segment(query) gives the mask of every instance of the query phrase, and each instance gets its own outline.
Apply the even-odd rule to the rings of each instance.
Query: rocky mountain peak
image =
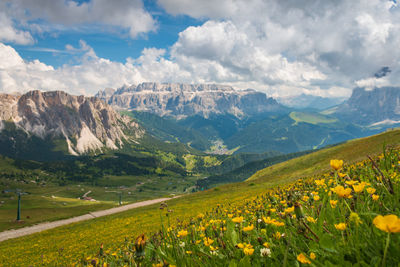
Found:
[[[336,108],[336,115],[344,119],[362,124],[382,124],[380,123],[389,124],[400,123],[400,87],[383,87],[379,88],[373,88],[371,91],[364,88],[355,88],[352,93],[351,97],[344,103]]]
[[[123,146],[125,141],[127,141],[131,138],[139,138],[144,133],[137,123],[127,118],[122,117],[109,106],[98,98],[94,97],[76,96],[70,95],[62,91],[43,92],[36,90],[19,96],[8,95],[6,94],[0,95],[0,120],[4,128],[4,122],[9,122],[14,123],[17,128],[23,130],[28,134],[37,136],[43,139],[48,138],[64,138],[68,145],[68,150],[70,154],[76,155],[86,153],[90,151],[101,151],[105,149],[116,149]],[[135,134],[127,136],[127,130]]]
[[[195,115],[207,117],[211,114],[231,114],[240,117],[266,112],[279,112],[284,108],[273,99],[268,97],[264,93],[253,90],[249,90],[239,91],[230,86],[225,85],[207,84],[156,83],[152,82],[147,82],[137,85],[125,86],[114,91],[111,96],[104,91],[100,91],[96,96],[100,98],[117,109],[121,109],[145,111],[157,114],[161,116],[173,116],[179,118]]]

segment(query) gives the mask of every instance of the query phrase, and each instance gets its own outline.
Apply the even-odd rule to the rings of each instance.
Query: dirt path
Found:
[[[46,222],[35,225],[14,230],[9,230],[0,232],[0,242],[5,240],[19,237],[54,228],[72,223],[88,220],[121,212],[136,208],[150,205],[158,203],[172,199],[172,198],[161,198],[139,202],[134,203],[126,205],[105,210],[96,211],[83,215],[67,219],[50,222]],[[176,198],[180,196],[178,196],[172,197]]]

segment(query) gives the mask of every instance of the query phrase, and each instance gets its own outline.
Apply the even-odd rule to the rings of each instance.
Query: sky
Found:
[[[0,92],[6,93],[23,92],[30,90],[63,90],[73,94],[93,95],[105,88],[113,88],[145,82],[210,83],[230,85],[237,89],[255,89],[277,98],[291,97],[303,94],[333,98],[350,97],[353,87],[364,87],[368,90],[377,87],[400,85],[400,8],[395,0],[284,0],[80,0],[0,0]]]

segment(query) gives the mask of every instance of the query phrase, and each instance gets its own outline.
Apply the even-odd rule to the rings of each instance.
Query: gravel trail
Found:
[[[150,205],[158,203],[172,199],[172,198],[159,198],[157,199],[149,200],[130,204],[105,210],[96,211],[83,215],[66,219],[50,222],[38,223],[40,224],[13,230],[15,229],[0,232],[0,242],[5,240],[19,237],[39,232],[50,229],[69,224],[82,221],[88,220],[121,212],[136,208]],[[180,196],[178,196],[172,197],[176,198]]]

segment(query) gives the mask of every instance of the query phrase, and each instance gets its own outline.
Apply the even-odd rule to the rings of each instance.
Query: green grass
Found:
[[[125,238],[133,238],[142,233],[148,233],[158,231],[161,226],[159,205],[153,205],[105,217],[61,227],[12,240],[8,240],[0,243],[0,265],[12,265],[16,266],[37,265],[41,262],[54,265],[69,265],[77,262],[81,258],[94,255],[98,252],[99,245],[104,243],[104,250],[117,249],[124,242]],[[366,155],[373,155],[382,152],[383,144],[398,145],[400,141],[400,131],[392,131],[375,136],[352,141],[294,159],[284,163],[278,164],[259,172],[252,177],[250,181],[222,186],[218,187],[218,190],[213,189],[184,196],[184,197],[168,201],[169,217],[173,225],[177,219],[184,220],[207,210],[220,203],[236,203],[263,192],[267,189],[296,180],[301,177],[322,173],[329,168],[329,160],[333,158],[344,159],[346,163],[365,159]]]
[[[190,176],[177,178],[173,177],[160,176],[106,176],[98,180],[98,186],[83,184],[70,184],[65,186],[61,186],[50,183],[44,186],[40,186],[33,184],[23,184],[15,182],[6,183],[2,189],[10,190],[20,189],[28,194],[22,195],[22,202],[21,217],[24,222],[20,223],[15,222],[17,206],[17,195],[14,193],[0,193],[0,201],[5,201],[0,206],[0,231],[19,228],[46,221],[52,221],[81,215],[92,211],[101,210],[114,207],[119,204],[119,193],[122,192],[122,200],[124,204],[168,196],[172,194],[182,194],[190,189],[199,177]],[[78,198],[88,191],[92,191],[88,196],[98,200],[95,202],[78,200]]]
[[[261,182],[281,180],[290,181],[296,178],[315,175],[326,171],[330,168],[328,163],[330,159],[337,158],[343,159],[347,162],[356,162],[366,158],[367,155],[373,155],[381,152],[384,145],[398,145],[400,142],[400,130],[396,130],[379,134],[374,136],[348,141],[340,145],[320,150],[310,154],[271,166],[257,172],[247,180]]]
[[[329,117],[321,114],[316,113],[296,112],[291,112],[289,116],[294,120],[295,120],[295,124],[302,122],[313,124],[315,125],[320,124],[325,124],[334,123],[338,121],[336,118]]]

